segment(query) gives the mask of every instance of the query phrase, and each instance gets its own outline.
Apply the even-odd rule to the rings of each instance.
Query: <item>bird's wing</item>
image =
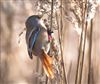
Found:
[[[31,31],[28,38],[28,53],[31,59],[32,59],[32,50],[36,41],[38,35],[40,31],[40,28],[36,28],[36,29]]]

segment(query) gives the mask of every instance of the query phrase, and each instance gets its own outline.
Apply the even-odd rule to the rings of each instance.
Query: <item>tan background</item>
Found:
[[[25,28],[25,24],[24,24],[26,19],[29,15],[36,14],[36,2],[39,0],[1,0],[0,3],[0,84],[36,84],[37,79],[39,81],[43,79],[41,78],[39,78],[42,73],[42,69],[40,65],[39,61],[35,56],[33,60],[29,59],[29,57],[27,53],[27,50],[25,42],[25,31],[24,33],[21,37],[21,42],[19,45],[18,42],[19,37],[18,36],[21,31]],[[73,26],[69,21],[65,20],[64,23],[64,45],[64,59],[66,67],[66,74],[68,78],[69,84],[74,84],[75,80],[76,66],[78,52],[78,48],[79,44],[78,45],[79,40],[79,36],[77,33],[73,28],[74,28]],[[93,78],[91,84],[100,84],[100,27],[100,7],[98,7],[97,10],[96,15],[94,19],[93,38],[92,58],[93,74]],[[88,69],[87,58],[85,55],[84,70],[83,74],[82,84],[87,84],[87,71]],[[70,74],[68,74],[70,65],[71,65],[71,67]],[[35,73],[38,71],[40,73]],[[41,82],[40,84],[42,84]]]

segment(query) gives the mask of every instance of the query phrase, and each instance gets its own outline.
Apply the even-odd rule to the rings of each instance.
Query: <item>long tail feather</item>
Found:
[[[51,78],[55,78],[54,77],[53,69],[51,63],[52,65],[52,58],[51,57],[47,55],[45,51],[43,51],[43,53],[41,59],[43,66],[43,68],[47,76]]]

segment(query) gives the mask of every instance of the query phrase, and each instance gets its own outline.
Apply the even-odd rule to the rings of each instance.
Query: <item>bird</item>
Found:
[[[44,23],[42,19],[42,16],[36,15],[31,15],[33,16],[29,16],[26,20],[25,24],[26,28],[26,42],[27,46],[28,54],[31,60],[32,58],[33,60],[33,56],[36,56],[41,60],[44,71],[48,77],[49,77],[53,79],[54,77],[52,62],[53,62],[53,58],[48,54],[50,50],[50,38],[48,37],[51,37],[51,33],[53,32],[49,31],[48,30]]]

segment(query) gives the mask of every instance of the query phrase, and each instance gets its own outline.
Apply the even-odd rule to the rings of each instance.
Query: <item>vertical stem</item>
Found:
[[[48,30],[52,30],[52,24],[53,12],[53,0],[52,0],[51,7],[51,20],[50,29]],[[46,80],[45,84],[48,84],[48,80],[49,80],[47,76],[46,75]]]
[[[90,25],[91,23],[90,32],[89,45],[89,60],[88,58],[89,66],[88,79],[88,84],[90,84],[91,71],[91,59],[92,47],[92,39],[93,27],[93,20],[91,20],[91,21]]]
[[[48,77],[46,75],[46,80],[45,84],[48,84]]]
[[[87,33],[87,27],[88,27],[88,25],[87,22],[85,22],[85,16],[87,16],[87,12],[86,12],[87,11],[87,0],[85,1],[85,8],[84,8],[84,5],[82,6],[83,7],[82,10],[83,12],[82,12],[82,32],[81,32],[80,45],[79,45],[78,63],[77,62],[76,79],[75,79],[75,84],[81,84],[81,80],[82,80],[82,71],[83,71],[84,53],[85,53],[86,33]],[[83,36],[85,37],[83,38]],[[85,31],[85,32],[84,31]],[[84,32],[84,33],[83,32]],[[82,45],[83,44],[83,45]]]
[[[53,12],[53,0],[52,0],[51,7],[51,21],[50,28],[52,31],[52,24]]]
[[[76,75],[75,84],[79,84],[77,83],[78,81],[78,76],[79,66],[79,62],[82,49],[81,50],[82,46],[82,42],[83,38],[82,39],[83,33],[84,28],[82,26],[82,30],[80,39],[79,50],[78,57],[77,66]],[[84,24],[83,23],[83,25],[84,25]]]
[[[60,12],[61,16],[60,21],[61,25],[60,23],[61,28],[60,26],[61,38],[61,42],[62,40],[62,38],[63,34],[62,36],[63,32],[63,26],[62,22],[63,24],[62,19],[62,11],[63,13],[62,8],[62,0],[61,1],[61,5]]]
[[[58,35],[59,45],[61,43],[60,40],[60,30],[58,17],[57,12],[56,14],[56,18],[58,31]],[[58,84],[61,84],[62,80],[63,79],[60,79],[60,83]],[[61,45],[60,48],[61,50]]]
[[[79,70],[79,65],[80,57],[82,50],[82,45],[83,37],[82,39],[84,28],[84,20],[85,14],[84,9],[84,5],[82,3],[82,30],[80,40],[79,46],[78,55],[77,66],[76,73],[75,84],[78,84],[78,80]],[[84,0],[82,0],[82,1],[83,1]]]
[[[65,71],[63,58],[63,52],[62,48],[62,44],[61,40],[62,42],[61,37],[61,31],[60,30],[61,26],[60,28],[61,24],[59,27],[58,16],[56,12],[56,18],[58,30],[58,34],[60,47],[61,53],[61,60],[63,65],[62,66],[62,71],[61,75],[63,76],[64,80],[63,82],[63,80],[61,80],[61,84],[64,84],[64,83],[65,82],[65,84],[66,84],[67,84],[66,76]],[[61,23],[62,25],[62,22]]]
[[[67,84],[66,76],[64,63],[63,56],[63,55],[62,42],[60,41],[64,40],[62,38],[63,34],[62,36],[63,32],[63,28],[62,15],[62,0],[61,1],[61,8],[60,13],[61,13],[60,26],[61,38],[59,39],[61,52],[61,56],[62,64],[62,70],[63,68],[62,73],[64,80],[65,81],[61,83],[64,84],[64,83]]]
[[[82,55],[81,62],[80,75],[80,79],[79,84],[81,84],[82,78],[83,66],[84,60],[85,48],[86,42],[87,30],[88,25],[86,21],[86,23],[85,33],[84,37],[83,50]]]

